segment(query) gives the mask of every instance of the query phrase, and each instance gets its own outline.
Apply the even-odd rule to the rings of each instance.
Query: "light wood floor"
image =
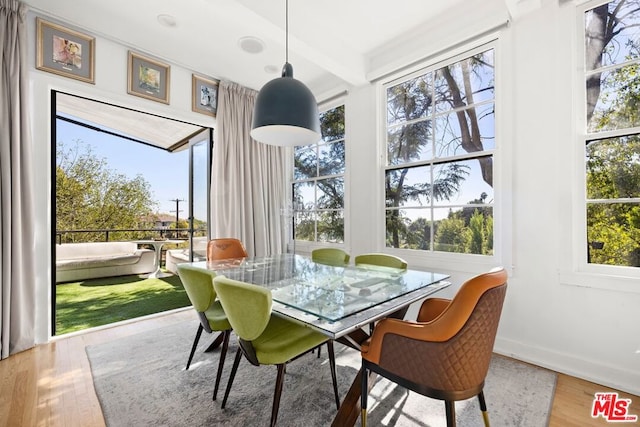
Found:
[[[100,406],[94,391],[90,368],[84,346],[105,342],[190,319],[196,319],[195,311],[189,309],[126,324],[59,339],[12,356],[0,362],[0,426],[43,426],[96,427],[105,425]],[[616,391],[577,378],[559,374],[549,425],[553,427],[584,427],[609,425],[603,418],[593,419],[590,415],[595,392]],[[640,397],[621,393],[621,397],[632,399],[630,414],[640,415]],[[631,425],[626,423],[618,423],[618,425]]]

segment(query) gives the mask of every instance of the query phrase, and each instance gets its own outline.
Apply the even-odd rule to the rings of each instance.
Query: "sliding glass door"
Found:
[[[189,192],[189,215],[190,255],[192,261],[202,260],[206,259],[206,244],[210,237],[209,223],[210,213],[210,205],[209,201],[211,168],[211,152],[213,129],[207,129],[193,137],[189,142],[189,159],[190,163],[189,172],[190,179]]]
[[[188,306],[190,302],[177,274],[177,265],[182,262],[205,259],[207,242],[209,238],[209,211],[210,165],[213,130],[208,128],[55,91],[52,95],[52,194],[52,208],[51,265],[51,330],[52,335],[64,334]]]

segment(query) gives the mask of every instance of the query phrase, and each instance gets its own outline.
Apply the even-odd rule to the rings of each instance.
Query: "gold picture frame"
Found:
[[[128,78],[127,93],[133,95],[160,102],[169,104],[170,72],[170,66],[154,59],[129,51],[128,56]]]
[[[219,82],[217,81],[192,74],[192,111],[197,112],[215,117],[217,113],[217,103]]]
[[[37,18],[36,68],[45,71],[89,83],[95,84],[94,68],[95,54],[95,38],[90,36],[41,19]]]

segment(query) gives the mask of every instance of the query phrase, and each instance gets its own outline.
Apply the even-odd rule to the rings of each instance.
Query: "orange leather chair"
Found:
[[[507,285],[507,273],[501,268],[472,278],[465,282],[452,300],[437,298],[430,298],[424,301],[420,309],[416,322],[387,318],[377,324],[372,336],[362,347],[362,382],[361,409],[362,425],[366,427],[368,384],[369,370],[374,372],[414,392],[436,399],[444,400],[448,427],[455,427],[455,401],[467,399],[474,396],[478,397],[485,425],[490,426],[483,391],[485,378],[488,371]]]
[[[247,251],[241,241],[234,238],[218,238],[210,240],[207,245],[207,260],[210,261],[227,259],[248,257]]]

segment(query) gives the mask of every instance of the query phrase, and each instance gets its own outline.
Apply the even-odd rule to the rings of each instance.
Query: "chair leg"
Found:
[[[223,331],[216,336],[216,337],[212,343],[206,348],[204,352],[210,352],[214,350],[223,343],[224,335]]]
[[[277,418],[282,391],[284,379],[285,369],[286,364],[278,364],[277,367],[277,376],[275,388],[272,408],[271,421],[270,426],[273,427],[276,425]]]
[[[235,357],[234,362],[227,385],[225,392],[225,393],[221,407],[225,409],[226,402],[233,382],[239,363],[242,356],[242,351],[243,350],[239,349],[238,350]]]
[[[321,349],[321,345],[311,350],[311,353],[314,354],[316,350],[318,351],[317,356],[317,358],[320,358]]]
[[[202,324],[198,324],[198,328],[192,347],[188,360],[186,367],[186,370],[188,370],[196,349],[203,330],[203,328]]]
[[[455,405],[454,401],[447,401],[449,400],[445,401],[445,408],[447,424],[447,427],[456,427],[455,406]]]
[[[340,402],[337,384],[336,370],[335,359],[334,349],[332,340],[328,340],[327,343],[330,365],[332,379],[335,398],[337,410],[341,409],[340,408]]]
[[[480,408],[482,412],[483,418],[484,423],[485,427],[490,427],[489,417],[485,399],[484,395],[482,390],[477,396],[479,401]]]
[[[363,360],[362,367],[360,372],[361,378],[361,426],[366,427],[367,419],[367,409],[368,391],[369,393],[368,386],[368,373]]]
[[[227,330],[222,332],[223,336],[223,344],[220,356],[216,378],[213,395],[213,400],[215,401],[217,397],[217,394],[222,373],[223,369],[231,331]]]

